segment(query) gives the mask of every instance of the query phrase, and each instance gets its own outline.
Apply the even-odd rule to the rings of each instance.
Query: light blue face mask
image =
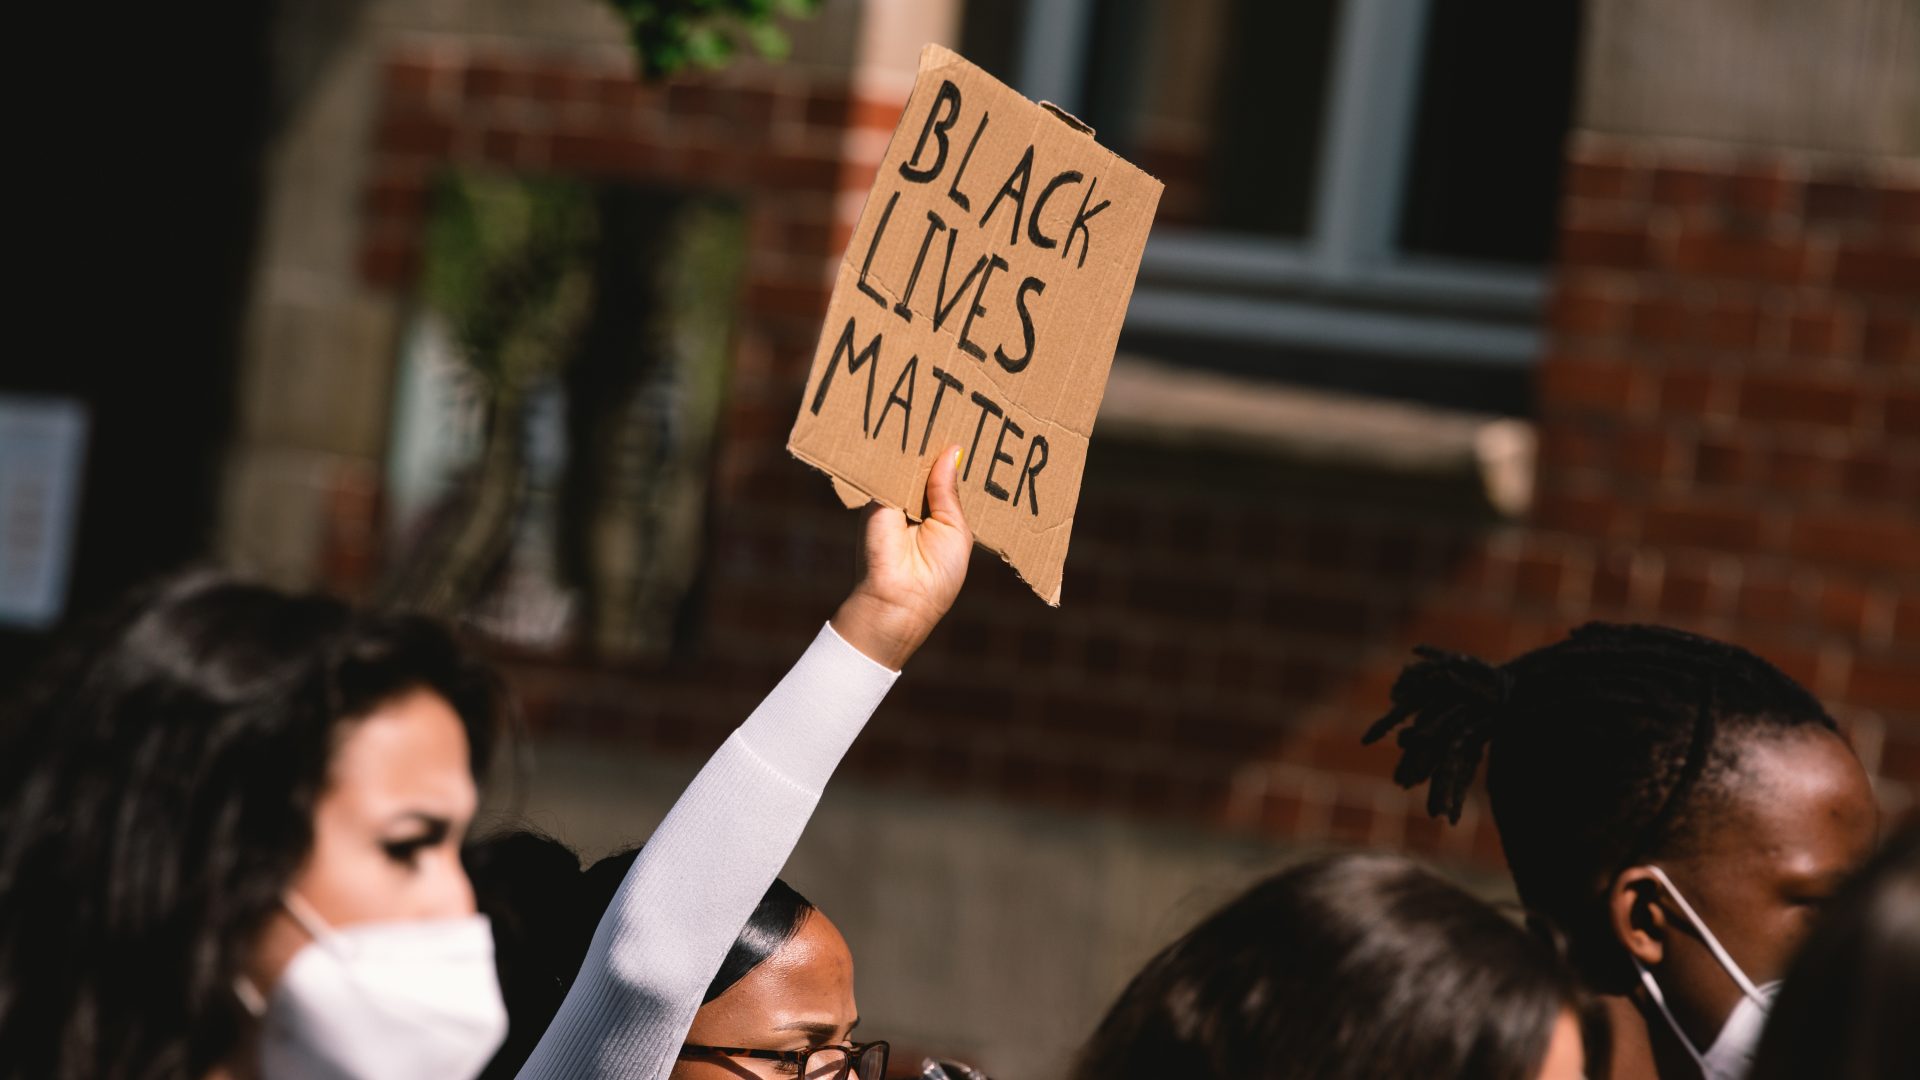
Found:
[[[1662,869],[1655,865],[1647,867],[1696,929],[1714,957],[1744,994],[1706,1051],[1698,1049],[1674,1017],[1664,999],[1664,994],[1650,972],[1637,959],[1633,960],[1643,986],[1683,1046],[1696,1061],[1705,1080],[1742,1080],[1748,1073],[1769,1012],[1780,985],[1779,980],[1756,986],[1728,953]]]

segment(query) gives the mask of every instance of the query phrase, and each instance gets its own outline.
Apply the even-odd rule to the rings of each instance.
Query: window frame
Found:
[[[1405,252],[1396,245],[1414,141],[1430,0],[1342,0],[1335,22],[1324,131],[1308,235],[1300,242],[1214,229],[1158,227],[1149,239],[1128,319],[1132,328],[1194,337],[1316,347],[1503,367],[1531,365],[1542,347],[1539,325],[1550,269]],[[1095,0],[1027,0],[1016,78],[1023,93],[1080,113]]]

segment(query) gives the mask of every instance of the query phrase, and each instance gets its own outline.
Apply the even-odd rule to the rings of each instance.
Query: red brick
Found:
[[[1820,590],[1815,607],[1817,619],[1822,628],[1850,639],[1858,639],[1865,634],[1871,598],[1867,591],[1852,583],[1841,581],[1830,581]]]
[[[524,87],[524,71],[503,59],[477,59],[469,64],[464,74],[462,87],[465,97],[471,101],[482,101],[520,94]]]
[[[1565,559],[1554,553],[1534,551],[1522,555],[1516,562],[1514,577],[1514,594],[1518,599],[1543,604],[1556,604],[1561,596],[1566,575]]]
[[[1660,481],[1674,476],[1681,464],[1682,452],[1676,441],[1664,431],[1650,428],[1637,428],[1621,431],[1616,439],[1613,467],[1625,476],[1647,480]]]
[[[1866,224],[1874,217],[1878,192],[1873,188],[1851,179],[1817,178],[1807,184],[1805,200],[1805,217],[1809,225],[1843,225]]]
[[[1758,446],[1750,440],[1733,435],[1723,436],[1703,436],[1695,448],[1693,474],[1695,484],[1712,487],[1745,487],[1755,483],[1761,478],[1763,456]]]
[[[397,287],[411,284],[417,274],[419,251],[413,243],[389,239],[368,241],[362,248],[359,260],[361,276],[367,283],[387,287]]]
[[[1750,569],[1743,579],[1738,602],[1738,616],[1744,620],[1785,625],[1790,625],[1804,617],[1805,599],[1804,593],[1791,577],[1776,572],[1754,571]]]
[[[1705,565],[1701,563],[1669,560],[1661,586],[1658,604],[1661,614],[1673,618],[1694,619],[1710,614],[1715,606],[1715,588]]]
[[[1680,233],[1673,246],[1670,265],[1678,271],[1729,280],[1774,283],[1797,283],[1807,276],[1811,264],[1804,242],[1793,239],[1737,235],[1714,229],[1691,229]]]
[[[1863,326],[1861,349],[1863,357],[1869,362],[1891,366],[1903,364],[1920,365],[1920,315],[1889,313],[1868,313]]]
[[[1593,266],[1626,269],[1640,269],[1649,265],[1651,259],[1649,238],[1644,228],[1596,225],[1568,225],[1561,232],[1558,258],[1563,265],[1571,267]]]
[[[386,70],[386,90],[392,108],[427,107],[448,74],[444,68],[425,59],[402,58],[390,62]]]
[[[1548,322],[1556,334],[1580,337],[1610,337],[1616,335],[1624,325],[1630,307],[1617,290],[1593,285],[1583,285],[1563,280],[1555,291]]]
[[[1862,515],[1852,516],[1801,517],[1793,525],[1790,542],[1792,551],[1803,558],[1880,569],[1903,571],[1920,570],[1920,519]]]
[[[847,89],[822,87],[814,89],[806,99],[803,111],[804,120],[808,125],[838,129],[845,126],[851,107],[851,98]]]
[[[1863,657],[1855,657],[1845,699],[1856,706],[1894,711],[1920,713],[1920,664],[1891,660],[1874,660]]]
[[[1882,227],[1892,229],[1920,229],[1920,186],[1890,186],[1881,189],[1879,222]]]
[[[882,131],[891,131],[898,125],[905,105],[904,100],[857,97],[853,102],[848,115],[848,126],[855,129]]]
[[[767,177],[777,177],[784,188],[828,192],[835,190],[840,184],[842,164],[838,158],[821,156],[790,154],[770,154],[763,158],[760,168]]]
[[[1662,415],[1695,417],[1707,415],[1720,381],[1712,371],[1695,368],[1683,368],[1669,371],[1660,377],[1658,409]]]
[[[1886,431],[1892,436],[1904,440],[1920,439],[1920,389],[1909,387],[1892,387],[1885,393],[1884,422]]]
[[[1895,641],[1911,644],[1920,642],[1920,594],[1910,594],[1899,597],[1896,601],[1893,625],[1893,637]]]
[[[1787,345],[1789,352],[1797,356],[1825,358],[1849,354],[1854,347],[1859,331],[1859,317],[1857,311],[1845,306],[1832,304],[1818,305],[1803,304],[1797,307],[1787,319]]]
[[[1537,494],[1532,508],[1532,519],[1535,525],[1543,529],[1558,530],[1589,537],[1604,537],[1611,533],[1618,518],[1617,503],[1611,496],[1573,494],[1561,491],[1544,491]]]
[[[1835,257],[1832,282],[1838,288],[1868,293],[1882,293],[1900,297],[1920,299],[1920,251],[1847,245],[1840,248]]]
[[[1851,385],[1839,381],[1790,376],[1749,375],[1740,386],[1740,414],[1748,419],[1766,422],[1799,423],[1841,427],[1851,427],[1859,411],[1859,394]]]
[[[1825,497],[1838,487],[1840,476],[1840,459],[1831,453],[1799,446],[1773,447],[1767,456],[1766,486],[1774,491]]]
[[[1675,167],[1661,167],[1654,170],[1651,181],[1650,200],[1656,204],[1680,207],[1701,207],[1719,202],[1727,179],[1724,174],[1710,171]]]
[[[1759,515],[1745,508],[1668,505],[1648,508],[1643,517],[1642,536],[1646,542],[1662,546],[1698,547],[1722,550],[1745,551],[1757,545],[1762,535],[1763,523]]]
[[[1759,218],[1771,218],[1788,214],[1801,207],[1804,194],[1804,185],[1797,179],[1780,170],[1745,172],[1727,178],[1724,191],[1726,205],[1737,212]]]
[[[1555,405],[1596,409],[1610,412],[1624,410],[1632,400],[1640,370],[1629,363],[1607,360],[1596,360],[1556,355],[1547,358],[1541,366],[1538,389],[1542,399]]]
[[[1617,163],[1607,163],[1572,161],[1567,167],[1563,183],[1565,195],[1572,198],[1614,201],[1638,197],[1641,178],[1638,171]]]
[[[455,139],[454,127],[448,123],[419,116],[390,116],[381,125],[376,135],[376,144],[379,149],[392,153],[418,155],[433,158],[442,158],[451,153]]]
[[[1624,609],[1632,598],[1633,576],[1633,558],[1631,552],[1616,550],[1595,561],[1593,580],[1589,592],[1590,603],[1598,614]]]

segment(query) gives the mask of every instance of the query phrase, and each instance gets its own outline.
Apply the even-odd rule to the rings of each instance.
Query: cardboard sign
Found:
[[[922,54],[916,82],[842,263],[788,450],[831,475],[843,500],[853,507],[874,499],[919,518],[932,457],[953,442],[965,448],[959,497],[978,542],[1004,557],[1041,598],[1056,606],[1087,449],[1162,184],[1097,144],[1088,128],[1051,107],[1032,103],[948,49],[929,45]]]

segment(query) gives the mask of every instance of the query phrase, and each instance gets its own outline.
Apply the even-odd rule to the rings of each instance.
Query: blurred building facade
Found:
[[[789,875],[843,925],[859,959],[867,1031],[973,1058],[1005,1080],[1054,1075],[1136,964],[1234,888],[1301,848],[1354,844],[1407,850],[1479,881],[1497,881],[1498,839],[1478,805],[1448,829],[1389,781],[1392,751],[1358,745],[1411,645],[1429,643],[1503,659],[1591,619],[1660,621],[1740,641],[1805,681],[1846,724],[1893,814],[1920,798],[1920,3],[1841,0],[1815,5],[1605,0],[1543,6],[1528,36],[1481,53],[1466,4],[1364,0],[1295,5],[1194,3],[1157,30],[1171,5],[1050,0],[834,0],[796,33],[793,59],[643,85],[614,16],[592,1],[369,0],[312,32],[286,7],[275,62],[309,72],[268,154],[229,454],[214,528],[221,559],[281,583],[367,594],[380,579],[393,386],[436,176],[448,168],[641,182],[727,196],[745,215],[747,256],[706,513],[706,558],[669,659],[619,664],[518,650],[501,654],[529,719],[532,772],[502,785],[500,802],[594,853],[642,838],[695,766],[795,658],[848,586],[855,520],[784,448],[837,261],[909,86],[921,43],[963,46],[1027,91],[1075,106],[1169,182],[1165,237],[1150,255],[1086,482],[1060,610],[1047,609],[988,554],[977,557],[965,596],[869,727],[830,794]],[[1501,106],[1498,78],[1449,106],[1417,74],[1443,62],[1510,76],[1524,101]],[[1201,74],[1235,64],[1268,80],[1208,90]]]

